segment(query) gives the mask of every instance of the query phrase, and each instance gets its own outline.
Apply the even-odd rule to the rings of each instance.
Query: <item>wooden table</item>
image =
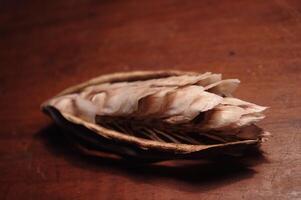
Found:
[[[301,3],[297,0],[289,1],[281,0],[219,1],[215,0],[195,1],[59,1],[0,1],[0,123],[0,198],[9,200],[22,199],[193,199],[301,199],[301,92],[300,88],[301,76]],[[202,72],[209,71],[223,73],[226,78],[238,77],[242,83],[235,96],[263,105],[271,106],[266,118],[260,125],[274,134],[272,138],[262,146],[265,158],[258,159],[256,165],[245,167],[238,165],[201,164],[193,163],[182,166],[171,167],[170,163],[152,166],[133,165],[105,158],[96,159],[82,156],[72,149],[59,128],[40,112],[39,105],[46,99],[68,86],[84,81],[97,75],[118,71],[168,69],[193,70]]]

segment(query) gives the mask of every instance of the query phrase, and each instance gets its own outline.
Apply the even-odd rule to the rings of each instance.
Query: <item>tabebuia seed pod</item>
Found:
[[[243,148],[236,147],[245,147],[261,143],[270,134],[254,124],[265,117],[263,111],[268,108],[232,97],[232,94],[241,82],[237,79],[227,79],[223,80],[221,74],[172,71],[137,71],[139,72],[118,73],[100,76],[84,83],[69,88],[42,104],[43,110],[52,116],[57,123],[69,129],[76,137],[79,142],[79,146],[87,152],[94,154],[99,150],[112,152],[125,157],[174,159],[179,158],[199,158],[204,151],[218,151],[222,153],[232,152],[236,150],[238,154]]]

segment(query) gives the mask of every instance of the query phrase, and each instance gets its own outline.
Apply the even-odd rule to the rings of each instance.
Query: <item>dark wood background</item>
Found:
[[[133,199],[301,199],[301,92],[300,88],[301,72],[301,4],[299,0],[275,0],[223,1],[215,0],[193,1],[122,1],[112,0],[102,1],[92,0],[88,1],[60,0],[43,1],[1,0],[0,5],[0,189],[0,199]],[[104,158],[96,159],[82,156],[72,149],[57,126],[39,111],[39,104],[66,87],[99,75],[118,71],[170,69],[191,70],[202,72],[209,71],[223,73],[226,78],[238,78],[243,82],[235,96],[263,105],[271,106],[267,118],[259,124],[274,135],[262,148],[265,153],[265,158],[258,158],[255,165],[248,167],[232,164],[209,164],[189,163],[183,166],[172,162],[153,166],[139,166]]]

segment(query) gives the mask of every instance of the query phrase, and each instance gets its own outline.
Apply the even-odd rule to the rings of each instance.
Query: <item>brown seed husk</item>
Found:
[[[202,74],[192,72],[170,71],[135,71],[137,72],[118,73],[100,76],[78,85],[69,88],[42,104],[42,109],[53,118],[55,122],[68,130],[69,136],[80,149],[89,154],[97,155],[99,151],[113,152],[124,157],[149,160],[184,159],[195,159],[202,158],[206,154],[218,153],[229,154],[235,152],[240,155],[244,148],[260,144],[265,138],[266,132],[254,125],[255,122],[260,120],[264,117],[262,113],[266,108],[231,97],[233,91],[237,88],[239,81],[235,79],[221,80],[221,75],[208,73]],[[107,99],[117,98],[122,109],[113,110],[118,106],[108,106],[114,109],[107,112],[101,109],[102,91],[106,91]],[[73,96],[80,94],[84,101],[74,105]],[[86,102],[91,102],[93,98],[97,100],[99,107],[86,106]],[[129,95],[121,95],[125,88]],[[78,105],[84,105],[84,110],[79,109]],[[98,91],[91,92],[91,88]],[[106,100],[106,104],[113,102]],[[188,93],[190,98],[180,99],[187,97]],[[228,116],[225,121],[223,117]],[[181,108],[184,104],[186,108]],[[201,123],[196,122],[201,119]]]

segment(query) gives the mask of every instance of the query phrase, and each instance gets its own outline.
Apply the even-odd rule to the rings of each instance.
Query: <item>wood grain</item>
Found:
[[[0,199],[207,199],[301,199],[301,90],[299,89],[301,80],[301,3],[296,0],[281,0],[219,1],[215,0],[195,1],[80,1],[35,1],[0,1],[0,123]],[[252,160],[252,166],[228,162],[222,164],[198,163],[181,163],[169,162],[152,166],[142,166],[108,158],[97,159],[83,156],[74,151],[64,137],[62,131],[40,112],[39,107],[42,102],[67,87],[98,75],[119,71],[146,70],[161,70],[163,69],[190,70],[202,72],[209,71],[221,73],[228,78],[238,78],[243,82],[235,96],[263,105],[271,106],[267,117],[260,125],[273,133],[273,137],[262,147],[265,157]]]

